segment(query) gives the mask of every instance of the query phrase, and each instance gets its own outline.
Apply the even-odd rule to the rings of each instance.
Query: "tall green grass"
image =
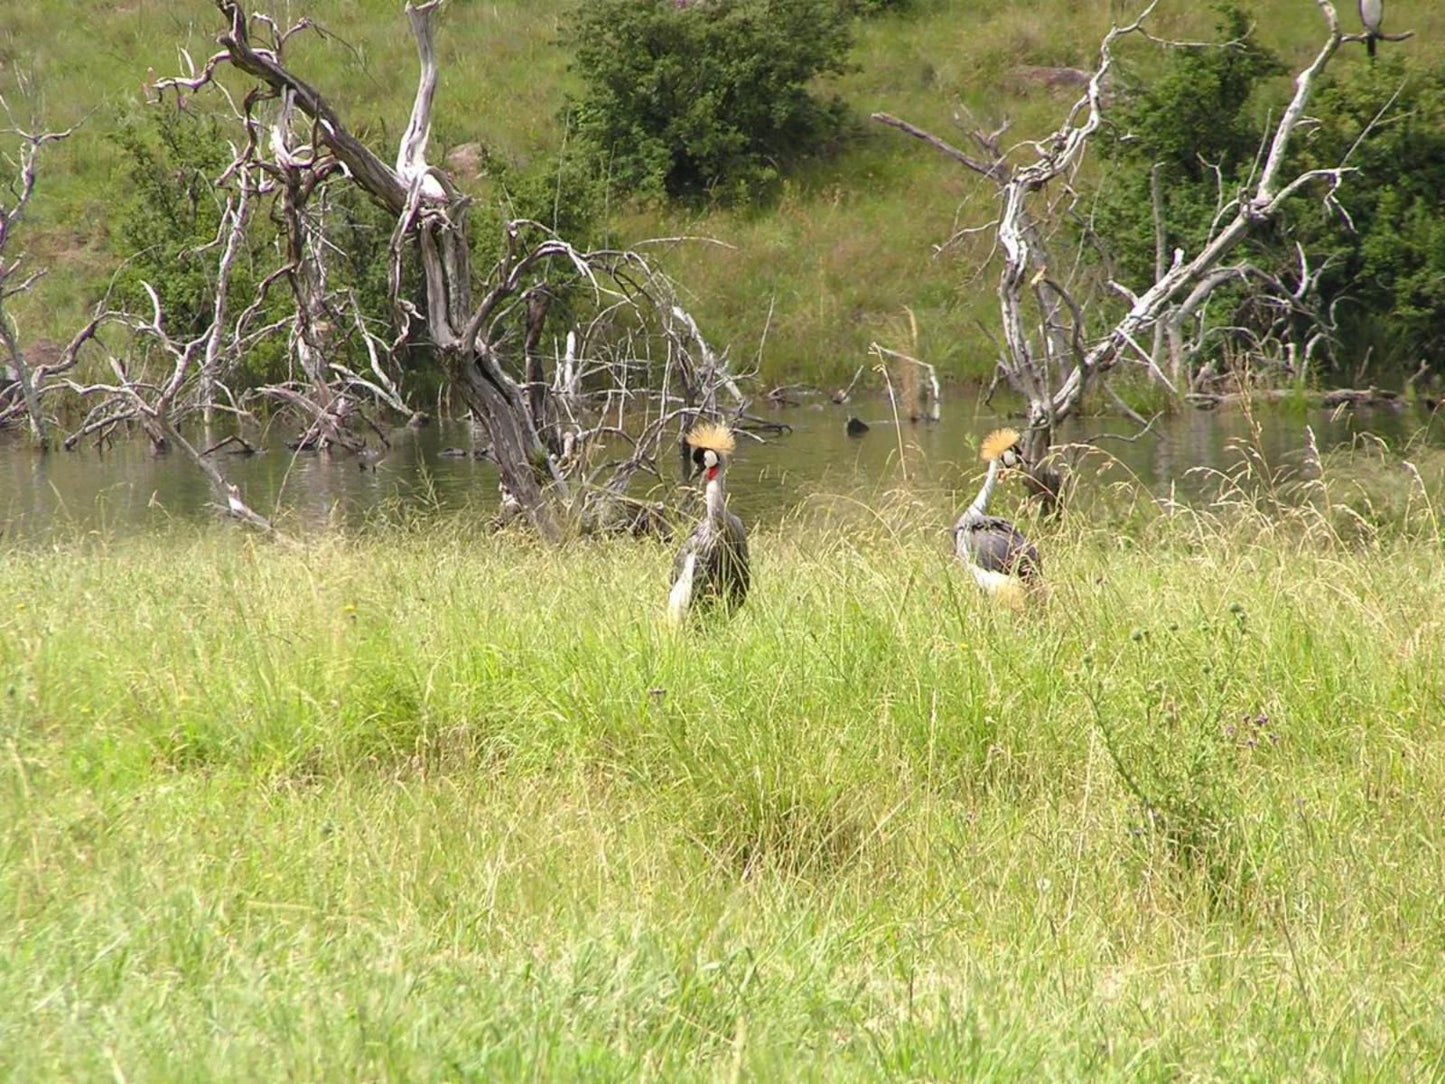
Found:
[[[947,509],[905,493],[844,518],[800,519],[755,534],[755,591],[735,619],[670,634],[660,622],[670,552],[663,544],[590,541],[550,550],[458,520],[278,546],[222,530],[175,530],[116,543],[97,538],[0,552],[0,1076],[11,1079],[927,1079],[1020,1078],[1367,1079],[1445,1076],[1440,855],[1445,844],[1445,650],[1441,534],[1434,509],[1406,469],[1380,462],[1406,503],[1378,516],[1332,479],[1291,512],[1240,486],[1214,510],[1161,512],[1147,500],[1035,527],[1051,590],[1021,615],[991,607],[946,552]]]
[[[905,305],[917,313],[922,354],[948,375],[987,379],[998,349],[984,329],[996,323],[992,281],[978,272],[991,253],[986,238],[974,238],[937,257],[932,250],[960,225],[979,225],[992,219],[994,192],[927,147],[861,120],[878,109],[905,117],[960,143],[967,143],[965,109],[987,130],[1009,117],[1018,139],[1037,137],[1058,126],[1069,103],[1009,78],[1018,65],[1091,65],[1106,26],[1139,7],[1114,0],[1023,0],[965,7],[942,0],[917,0],[898,12],[860,22],[856,71],[819,88],[843,96],[860,118],[860,133],[834,154],[796,170],[775,203],[748,211],[616,207],[611,225],[619,242],[682,234],[711,236],[734,247],[684,244],[666,256],[664,266],[683,282],[711,340],[732,347],[740,364],[757,358],[766,380],[847,381],[873,341],[912,348],[899,331]],[[125,181],[110,133],[121,118],[143,112],[141,84],[150,68],[163,75],[179,70],[179,48],[199,61],[213,51],[218,18],[210,2],[66,0],[59,4],[14,5],[0,24],[0,82],[23,72],[36,111],[54,127],[85,121],[71,141],[48,150],[25,246],[54,273],[18,310],[26,337],[69,338],[116,264],[107,239],[107,219]],[[479,140],[502,159],[526,163],[563,141],[559,115],[573,79],[559,36],[571,0],[535,0],[529,3],[453,4],[439,36],[444,61],[434,134],[438,158],[456,144]],[[297,37],[288,54],[297,71],[318,85],[385,159],[392,155],[414,92],[415,59],[398,0],[311,0],[270,8],[311,16],[336,38]],[[1321,21],[1314,0],[1260,0],[1252,5],[1262,38],[1297,65],[1319,44]],[[1391,0],[1389,27],[1417,29],[1417,41],[1395,47],[1415,54],[1445,31],[1445,11],[1429,0]],[[1160,7],[1157,32],[1191,39],[1207,32],[1213,17],[1207,6],[1170,0]],[[1358,47],[1336,63],[1364,63]],[[0,91],[19,101],[8,82]]]

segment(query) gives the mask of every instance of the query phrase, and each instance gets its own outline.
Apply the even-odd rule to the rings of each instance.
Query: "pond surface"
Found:
[[[917,490],[936,492],[941,501],[967,502],[978,485],[982,470],[975,449],[982,434],[1010,420],[964,398],[944,402],[941,422],[894,427],[887,399],[866,399],[842,407],[821,400],[786,408],[759,407],[760,414],[793,427],[791,432],[760,443],[742,439],[730,478],[731,506],[753,523],[771,522],[821,495],[879,496],[906,480]],[[289,452],[280,431],[252,438],[266,449],[251,458],[218,453],[215,460],[255,509],[308,526],[354,526],[401,511],[476,509],[479,515],[497,502],[496,471],[487,461],[443,456],[444,449],[469,448],[481,441],[466,422],[443,422],[415,431],[400,429],[391,435],[392,448],[373,470],[362,470],[353,456]],[[118,534],[140,531],[175,520],[211,517],[209,483],[180,453],[156,457],[142,438],[107,447],[39,455],[20,441],[0,442],[0,535],[34,540],[95,530]],[[1079,419],[1059,433],[1060,442],[1095,441],[1154,493],[1191,501],[1206,492],[1210,482],[1192,467],[1229,468],[1240,460],[1239,441],[1253,438],[1250,420],[1237,411],[1190,411],[1157,419],[1149,433],[1131,443],[1114,437],[1134,436],[1138,427],[1121,418]],[[1275,410],[1256,415],[1259,448],[1273,468],[1299,463],[1309,424],[1323,452],[1369,433],[1397,445],[1425,429],[1428,415],[1409,409]],[[846,435],[844,422],[854,413],[873,427],[859,438]],[[1437,443],[1445,426],[1433,427]]]

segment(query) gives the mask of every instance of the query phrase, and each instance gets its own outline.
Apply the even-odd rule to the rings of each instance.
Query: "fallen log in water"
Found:
[[[1186,401],[1200,410],[1212,410],[1218,408],[1293,401],[1316,407],[1331,408],[1339,406],[1404,408],[1405,400],[1400,393],[1387,389],[1371,387],[1363,389],[1336,389],[1328,391],[1306,390],[1288,388],[1251,390],[1246,392],[1212,393],[1195,392],[1185,395]]]

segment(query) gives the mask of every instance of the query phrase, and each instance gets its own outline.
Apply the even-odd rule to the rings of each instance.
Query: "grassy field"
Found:
[[[620,241],[685,233],[713,237],[733,246],[685,245],[668,254],[665,266],[685,284],[711,338],[747,360],[759,355],[765,377],[840,380],[866,360],[870,341],[905,347],[903,307],[918,313],[921,354],[955,376],[987,376],[997,350],[982,328],[996,325],[991,277],[977,275],[988,246],[963,243],[939,258],[932,250],[960,224],[982,224],[992,218],[994,195],[935,153],[893,132],[866,125],[836,155],[796,170],[774,204],[744,211],[617,208],[613,227]],[[123,182],[110,134],[122,118],[144,111],[140,89],[149,67],[162,75],[177,71],[182,47],[199,61],[213,50],[218,24],[213,5],[205,0],[67,0],[57,4],[19,5],[0,22],[0,91],[58,127],[84,121],[75,138],[48,154],[32,227],[22,242],[55,273],[19,311],[26,336],[68,338],[118,258],[107,241],[107,212]],[[856,71],[822,88],[840,94],[861,118],[883,109],[948,135],[960,105],[991,127],[1007,116],[1022,139],[1058,125],[1067,103],[1013,77],[1020,65],[1089,65],[1107,24],[1135,7],[1115,0],[1017,0],[966,10],[946,0],[916,0],[908,9],[860,24]],[[507,160],[525,163],[562,140],[558,115],[572,83],[559,33],[572,0],[454,4],[441,33],[444,72],[434,136],[438,150],[478,140]],[[416,62],[397,0],[292,0],[284,10],[311,15],[342,40],[296,39],[290,56],[297,69],[326,91],[353,125],[389,160],[410,106]],[[1259,32],[1292,63],[1301,63],[1320,38],[1315,0],[1257,0]],[[1415,28],[1420,39],[1401,48],[1421,54],[1445,31],[1445,11],[1429,0],[1390,0],[1390,26]],[[1164,0],[1156,26],[1159,34],[1199,35],[1213,17],[1198,4]],[[1339,63],[1364,63],[1358,47]],[[17,77],[31,93],[16,95]]]
[[[946,509],[901,493],[840,523],[787,522],[755,536],[755,592],[736,620],[672,635],[659,625],[670,553],[662,544],[581,542],[552,552],[457,521],[279,546],[218,529],[0,551],[0,1077],[7,1079],[942,1080],[997,1079],[1445,1079],[1442,877],[1445,842],[1445,568],[1436,513],[1390,464],[1401,504],[1348,512],[1342,486],[1282,520],[1239,506],[1203,514],[1112,511],[1125,533],[1076,521],[1036,528],[1052,591],[1023,614],[989,608],[945,553]]]

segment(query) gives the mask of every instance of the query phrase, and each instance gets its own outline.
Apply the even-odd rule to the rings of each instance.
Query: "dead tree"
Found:
[[[1248,187],[1226,198],[1212,222],[1204,245],[1192,255],[1179,248],[1159,263],[1155,281],[1140,293],[1109,282],[1127,306],[1123,316],[1105,327],[1091,327],[1079,278],[1051,247],[1053,228],[1078,199],[1072,184],[1090,142],[1102,125],[1115,45],[1129,35],[1149,36],[1144,25],[1159,1],[1152,0],[1131,24],[1112,27],[1101,43],[1098,63],[1062,125],[1047,137],[1005,149],[1000,142],[1008,128],[970,133],[977,150],[969,152],[889,114],[875,113],[873,119],[918,138],[998,187],[1000,210],[992,229],[1002,260],[998,288],[1004,345],[999,365],[1008,382],[1027,401],[1026,453],[1032,463],[1042,463],[1057,426],[1077,410],[1089,388],[1122,360],[1137,360],[1177,396],[1185,393],[1161,371],[1145,341],[1158,327],[1177,339],[1216,288],[1230,279],[1257,280],[1260,273],[1246,262],[1226,264],[1236,246],[1262,224],[1275,219],[1291,200],[1321,185],[1325,203],[1335,209],[1334,195],[1351,168],[1312,169],[1287,178],[1284,168],[1286,152],[1322,73],[1343,43],[1365,41],[1365,34],[1344,34],[1332,0],[1314,0],[1328,31],[1314,59],[1295,78],[1293,95],[1270,134],[1262,165]]]
[[[266,399],[298,414],[304,429],[293,446],[305,450],[336,448],[359,454],[368,448],[362,426],[369,426],[385,446],[384,431],[366,415],[363,404],[368,399],[411,420],[417,417],[379,361],[377,336],[371,331],[353,292],[330,288],[327,253],[335,248],[326,235],[330,189],[341,177],[340,162],[295,131],[292,97],[256,87],[239,106],[226,95],[232,118],[245,132],[241,147],[214,184],[226,200],[221,233],[213,244],[224,249],[214,282],[215,310],[199,375],[199,399],[208,426],[217,408],[215,396],[242,358],[237,343],[285,332],[292,379],[249,391],[243,400]],[[229,326],[231,263],[260,220],[255,211],[264,206],[271,208],[267,219],[276,225],[280,265],[263,278],[254,297]],[[267,326],[255,323],[274,287],[289,286],[291,315]],[[306,20],[284,28],[268,18],[256,17],[269,37],[268,49],[280,60],[287,41],[310,25]],[[363,377],[341,362],[344,346],[359,340],[370,361],[370,375]]]
[[[189,255],[215,259],[209,322],[197,335],[177,336],[167,327],[165,299],[150,282],[141,285],[149,304],[141,313],[99,302],[93,317],[58,358],[27,366],[3,309],[3,300],[31,286],[38,276],[7,286],[20,261],[0,261],[0,324],[16,378],[0,390],[0,423],[26,415],[42,440],[48,420],[39,407],[42,397],[64,391],[77,396],[87,411],[63,444],[68,450],[89,437],[102,444],[122,428],[140,427],[157,452],[180,451],[207,476],[221,511],[272,532],[210,458],[218,445],[203,449],[187,437],[188,423],[224,412],[246,417],[249,398],[259,395],[295,410],[306,423],[300,446],[364,450],[359,424],[368,424],[385,445],[386,436],[361,407],[367,399],[415,419],[387,367],[419,326],[440,354],[455,387],[491,437],[490,457],[500,465],[506,507],[516,506],[549,539],[560,534],[560,512],[597,527],[645,526],[657,509],[626,497],[626,485],[640,471],[660,477],[658,449],[702,412],[717,413],[722,389],[742,408],[742,394],[722,355],[712,351],[666,278],[636,251],[580,252],[537,223],[507,222],[496,262],[474,283],[468,263],[467,199],[424,160],[436,72],[431,22],[439,1],[408,9],[422,61],[420,87],[395,170],[385,165],[348,133],[319,94],[286,71],[285,43],[310,25],[305,19],[288,27],[217,0],[231,27],[203,70],[147,85],[158,96],[174,90],[178,108],[195,108],[179,92],[212,86],[243,133],[215,186],[221,211],[215,235]],[[389,251],[395,337],[382,339],[352,293],[329,284],[325,218],[337,185],[354,183],[397,217]],[[285,335],[294,378],[239,397],[230,389],[245,357],[259,342]],[[234,269],[251,254],[267,205],[277,229],[278,266],[262,279],[251,299],[233,297]],[[30,134],[14,130],[22,138],[20,201],[0,218],[0,250],[33,191],[38,148],[69,133]],[[401,291],[402,260],[420,255],[427,287],[423,313]],[[549,315],[564,307],[574,322],[563,349],[554,341],[552,378],[547,377]],[[224,63],[258,78],[239,102],[214,76]],[[291,314],[277,317],[267,298],[288,288]],[[350,367],[342,348],[359,344],[366,363]],[[80,352],[89,342],[93,364],[79,377]],[[573,294],[586,304],[556,301]]]
[[[365,450],[365,439],[354,432],[351,424],[356,405],[349,391],[350,379],[343,377],[339,386],[332,369],[344,323],[337,301],[329,290],[325,250],[324,211],[314,212],[314,204],[325,205],[325,185],[341,168],[334,157],[316,152],[310,144],[296,145],[292,127],[293,103],[289,94],[283,94],[277,115],[270,125],[268,156],[256,158],[259,170],[273,178],[284,261],[279,271],[290,287],[294,315],[289,328],[289,355],[300,369],[301,381],[258,388],[258,395],[298,408],[306,427],[294,445],[304,450],[336,446],[355,453]],[[364,333],[364,318],[358,310],[357,320]]]
[[[143,285],[153,305],[149,318],[135,317],[102,306],[92,325],[121,324],[127,327],[138,342],[146,343],[170,365],[158,375],[134,372],[131,358],[148,352],[129,349],[120,354],[108,351],[105,361],[115,380],[81,383],[67,379],[65,385],[93,405],[79,429],[66,439],[68,449],[90,432],[106,433],[126,423],[139,423],[157,450],[180,449],[210,480],[218,506],[229,515],[269,532],[274,529],[269,520],[248,507],[237,487],[228,482],[215,465],[182,434],[180,423],[186,415],[201,411],[200,399],[182,394],[202,367],[197,362],[212,341],[214,326],[193,339],[178,342],[166,331],[161,298],[149,284]]]
[[[420,74],[410,118],[391,166],[355,137],[322,93],[288,69],[281,51],[286,39],[310,25],[304,21],[284,30],[266,16],[248,14],[237,0],[215,0],[227,26],[218,39],[221,46],[200,71],[158,82],[155,89],[193,92],[219,84],[215,74],[225,65],[255,81],[246,110],[262,97],[275,99],[310,120],[310,142],[303,148],[273,147],[269,168],[283,170],[279,184],[289,184],[284,170],[315,171],[327,164],[396,217],[391,247],[391,283],[398,344],[409,339],[418,326],[440,359],[451,386],[488,433],[504,489],[546,539],[560,536],[559,508],[578,507],[571,468],[582,461],[578,450],[589,441],[636,428],[567,421],[554,394],[560,381],[547,381],[540,351],[558,273],[592,294],[598,307],[652,305],[679,357],[700,360],[698,380],[689,382],[685,400],[696,400],[699,388],[719,378],[741,399],[734,381],[644,259],[632,252],[584,253],[532,222],[508,222],[495,264],[474,277],[468,241],[469,198],[426,158],[438,74],[434,19],[444,0],[407,4],[405,10],[418,48]],[[308,298],[297,307],[311,326],[298,335],[307,352],[325,353],[324,332],[314,301],[318,287],[297,271],[297,283]],[[402,267],[408,257],[420,258],[425,287],[424,312],[402,293]],[[556,366],[570,403],[586,382],[576,357]],[[270,40],[259,42],[252,32],[259,25]],[[631,469],[653,458],[644,451]],[[308,373],[314,388],[319,368]]]
[[[17,176],[8,186],[11,197],[7,202],[4,191],[0,191],[0,344],[4,349],[3,362],[0,366],[0,426],[17,413],[23,412],[28,421],[33,441],[43,450],[49,446],[49,421],[43,412],[35,375],[21,347],[17,330],[9,313],[7,303],[12,299],[31,290],[46,272],[42,268],[22,275],[25,254],[6,256],[14,233],[32,198],[37,184],[39,154],[45,145],[67,139],[74,131],[31,131],[14,124],[8,105],[0,97],[0,107],[13,122],[0,136],[12,138],[20,144],[12,162]]]

